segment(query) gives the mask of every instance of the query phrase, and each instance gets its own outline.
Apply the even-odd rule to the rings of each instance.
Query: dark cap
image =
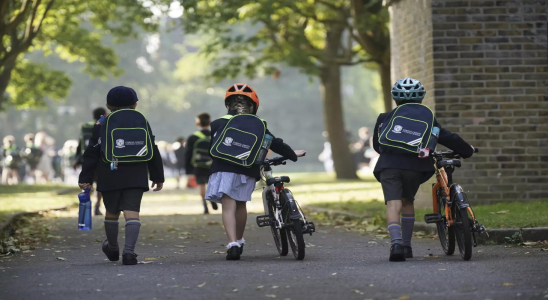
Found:
[[[118,107],[122,107],[134,105],[138,100],[136,92],[131,88],[122,86],[118,86],[113,88],[108,92],[107,97],[107,104],[111,106]]]

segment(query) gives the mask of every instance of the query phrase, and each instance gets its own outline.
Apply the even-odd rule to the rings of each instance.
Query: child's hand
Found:
[[[305,156],[306,152],[305,150],[294,150],[294,151],[297,156],[297,157],[301,157]]]
[[[92,185],[89,183],[79,183],[80,190],[81,189],[83,190],[90,189],[92,188]]]
[[[153,182],[151,186],[151,189],[152,187],[154,192],[162,190],[163,186],[163,183],[159,183]]]

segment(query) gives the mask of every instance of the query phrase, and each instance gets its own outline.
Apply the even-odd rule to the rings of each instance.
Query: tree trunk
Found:
[[[380,76],[383,95],[384,105],[385,112],[388,112],[392,110],[394,102],[392,98],[391,91],[393,84],[391,77],[391,69],[390,60],[381,64],[379,64],[379,72]]]
[[[7,87],[8,87],[12,72],[15,67],[15,61],[14,61],[6,64],[7,65],[2,66],[0,74],[0,111],[2,108],[4,103],[7,99],[8,96],[6,92]]]
[[[344,122],[341,94],[341,81],[340,66],[335,64],[326,67],[322,70],[321,79],[321,87],[324,115],[324,121],[325,127],[328,133],[328,139],[331,145],[332,155],[335,171],[338,179],[354,179],[358,178],[356,174],[356,168],[349,150],[349,143],[347,139]]]

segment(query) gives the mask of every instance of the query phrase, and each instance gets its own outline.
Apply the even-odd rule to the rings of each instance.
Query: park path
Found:
[[[104,235],[99,217],[94,219],[95,228],[89,232],[76,231],[73,211],[42,219],[52,225],[50,242],[39,245],[31,252],[0,259],[0,300],[33,299],[245,299],[488,299],[537,299],[548,298],[548,253],[536,248],[493,246],[481,246],[475,249],[472,261],[464,262],[457,256],[444,256],[436,239],[414,239],[415,258],[403,263],[391,263],[387,261],[389,248],[388,240],[374,235],[364,235],[333,226],[319,226],[316,235],[306,237],[308,245],[305,261],[295,261],[292,256],[278,257],[268,228],[257,228],[254,215],[250,215],[246,235],[247,244],[241,261],[225,261],[224,254],[226,240],[219,215],[145,215],[141,217],[142,223],[141,236],[136,250],[144,264],[127,266],[107,261],[100,248]],[[199,211],[200,207],[195,203],[184,202],[178,211]],[[119,240],[123,244],[123,231]],[[145,205],[154,205],[154,200]]]

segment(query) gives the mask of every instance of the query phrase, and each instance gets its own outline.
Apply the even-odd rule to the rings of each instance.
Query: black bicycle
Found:
[[[289,183],[291,179],[287,176],[273,177],[272,172],[272,166],[285,165],[287,159],[283,157],[278,157],[271,159],[266,159],[262,169],[262,173],[267,186],[263,189],[263,202],[265,214],[257,217],[257,223],[259,227],[264,227],[269,226],[271,230],[278,251],[281,256],[286,256],[288,253],[288,241],[294,256],[298,260],[303,260],[305,256],[305,244],[303,235],[315,232],[315,224],[306,220],[305,216],[290,190],[284,187],[284,183]]]
[[[460,156],[452,151],[436,151],[431,154],[436,162],[435,164],[437,181],[432,188],[433,213],[424,215],[425,223],[435,223],[437,227],[438,235],[441,244],[444,251],[447,255],[452,255],[455,250],[455,240],[456,240],[461,256],[464,260],[469,260],[472,255],[472,247],[477,247],[477,242],[475,232],[481,234],[486,233],[484,226],[477,221],[471,206],[465,193],[460,185],[453,182],[452,175],[456,168],[461,167]],[[479,152],[476,147],[474,152]]]

